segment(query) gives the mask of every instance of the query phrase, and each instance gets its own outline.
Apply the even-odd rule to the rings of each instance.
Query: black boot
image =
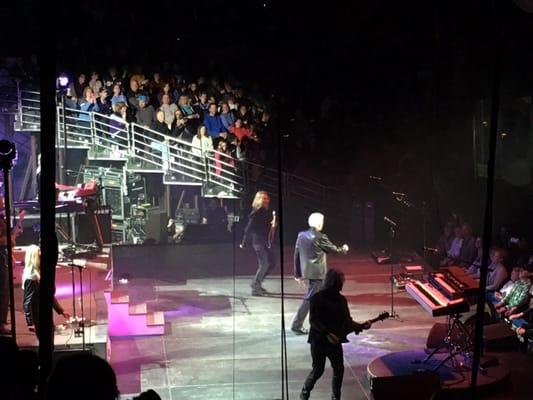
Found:
[[[302,400],[308,400],[310,397],[310,391],[303,387],[300,393],[299,399]]]

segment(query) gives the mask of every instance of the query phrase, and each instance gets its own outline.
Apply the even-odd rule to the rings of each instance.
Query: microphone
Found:
[[[392,193],[394,196],[407,197],[407,194],[406,193],[398,192],[392,192]]]
[[[438,253],[439,251],[438,249],[426,246],[423,246],[422,249],[426,251],[434,253]]]
[[[382,181],[382,177],[374,176],[371,175],[367,177],[371,180],[379,181]]]
[[[385,216],[384,217],[384,221],[391,225],[395,227],[397,226],[397,223]]]

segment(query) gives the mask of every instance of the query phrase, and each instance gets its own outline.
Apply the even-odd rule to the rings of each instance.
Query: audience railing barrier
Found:
[[[130,128],[128,123],[115,115],[109,116],[97,113],[93,113],[92,118],[94,130],[94,141],[90,157],[94,159],[103,159],[126,160],[129,155],[130,149]]]
[[[221,190],[233,196],[240,196],[245,188],[259,187],[272,193],[278,193],[278,175],[276,170],[246,161],[240,161],[226,154],[215,151],[202,157],[202,151],[189,142],[165,135],[134,123],[128,123],[116,117],[67,107],[64,110],[60,103],[57,107],[57,131],[56,144],[59,149],[64,147],[71,148],[91,149],[88,156],[92,159],[119,159],[141,164],[139,170],[150,170],[154,172],[178,175],[176,180],[188,184],[203,185],[209,189]],[[283,172],[281,186],[284,191],[283,195],[309,202],[315,209],[323,208],[330,196],[337,196],[339,192],[315,182]],[[17,86],[18,99],[17,103],[15,131],[40,131],[40,111],[39,92],[22,90]],[[64,130],[64,123],[66,123],[66,136]]]

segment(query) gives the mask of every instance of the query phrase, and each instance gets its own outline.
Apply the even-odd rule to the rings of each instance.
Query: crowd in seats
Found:
[[[250,98],[239,84],[215,79],[208,80],[203,77],[193,80],[186,80],[181,76],[169,74],[164,75],[156,71],[147,76],[140,67],[131,72],[125,67],[120,73],[116,67],[110,67],[103,75],[93,70],[87,79],[85,72],[76,75],[68,88],[66,103],[67,107],[84,111],[92,111],[109,116],[114,121],[113,126],[117,128],[133,122],[158,132],[196,145],[205,142],[204,127],[208,138],[212,140],[212,146],[206,143],[208,151],[219,150],[230,156],[263,164],[268,153],[262,143],[271,141],[270,115],[265,106]],[[79,117],[83,122],[91,117],[85,113],[80,113]]]
[[[36,351],[18,349],[16,342],[9,336],[0,336],[0,374],[2,378],[0,388],[0,398],[4,400],[37,400],[38,392],[44,392],[44,399],[49,400],[77,399],[82,400],[117,400],[120,394],[117,385],[116,375],[109,363],[100,357],[87,353],[77,353],[60,357],[55,363],[44,388],[39,388],[39,361]],[[133,398],[133,400],[161,400],[160,396],[153,390],[148,390]]]
[[[522,341],[533,343],[533,250],[529,245],[526,237],[518,235],[512,235],[506,227],[501,227],[491,242],[486,287],[487,306],[491,310],[493,320],[504,320],[515,330]],[[482,241],[480,237],[475,237],[469,224],[454,219],[446,224],[436,246],[436,251],[440,259],[438,263],[440,267],[455,265],[463,266],[472,277],[479,278],[483,252]]]

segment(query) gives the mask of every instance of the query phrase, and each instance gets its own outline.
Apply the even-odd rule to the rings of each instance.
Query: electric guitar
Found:
[[[389,318],[390,316],[389,312],[384,311],[374,318],[369,320],[362,324],[358,324],[354,326],[353,332],[358,335],[360,333],[365,329],[369,329],[372,324],[376,322],[385,320]],[[333,344],[339,344],[341,341],[339,337],[332,333],[329,333],[327,336],[328,341]],[[368,324],[368,328],[364,326]]]
[[[268,248],[272,248],[271,247],[274,241],[275,237],[276,230],[277,224],[276,212],[274,211],[272,211],[272,220],[270,224],[271,225],[270,228],[268,236]]]

